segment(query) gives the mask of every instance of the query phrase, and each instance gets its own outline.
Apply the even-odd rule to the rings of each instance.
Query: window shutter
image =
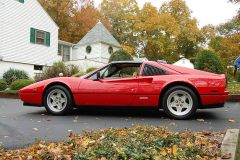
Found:
[[[24,3],[24,0],[19,0],[19,2]]]
[[[50,46],[50,32],[46,32],[46,46]]]
[[[35,43],[35,34],[36,32],[34,28],[31,28],[30,33],[30,43],[36,44]]]

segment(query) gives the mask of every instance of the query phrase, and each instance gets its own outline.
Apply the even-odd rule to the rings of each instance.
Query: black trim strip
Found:
[[[147,95],[161,95],[159,94],[102,94],[88,93],[74,93],[72,94],[81,95],[144,95],[142,96]]]
[[[229,95],[227,94],[200,94],[200,96],[208,96],[211,95],[209,96],[214,95]]]

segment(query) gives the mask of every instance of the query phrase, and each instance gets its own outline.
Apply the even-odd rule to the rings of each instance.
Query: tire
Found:
[[[193,91],[187,87],[183,86],[175,86],[171,88],[164,94],[162,101],[162,105],[165,113],[170,117],[174,119],[186,119],[191,117],[196,111],[198,107],[198,101],[197,97]]]
[[[54,115],[65,115],[69,113],[73,108],[73,99],[71,94],[68,89],[60,85],[57,85],[50,87],[46,92],[44,96],[44,105],[47,111]]]

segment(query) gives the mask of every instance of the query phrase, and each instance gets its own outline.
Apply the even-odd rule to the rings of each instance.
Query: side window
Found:
[[[100,71],[100,75],[101,77],[105,77],[107,74],[107,70],[109,66],[106,66],[106,67],[100,70],[98,71]],[[86,78],[89,79],[94,79],[92,80],[97,79],[97,72],[96,72],[93,74]],[[104,75],[103,76],[103,74],[104,74]]]
[[[157,67],[147,64],[145,64],[143,69],[142,76],[158,75],[167,75],[168,73],[168,72]]]

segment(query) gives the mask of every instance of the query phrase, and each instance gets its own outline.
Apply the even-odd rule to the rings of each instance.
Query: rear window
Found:
[[[149,65],[150,64],[145,64],[143,69],[142,76],[158,75],[168,75],[168,72],[162,69],[155,66]]]

